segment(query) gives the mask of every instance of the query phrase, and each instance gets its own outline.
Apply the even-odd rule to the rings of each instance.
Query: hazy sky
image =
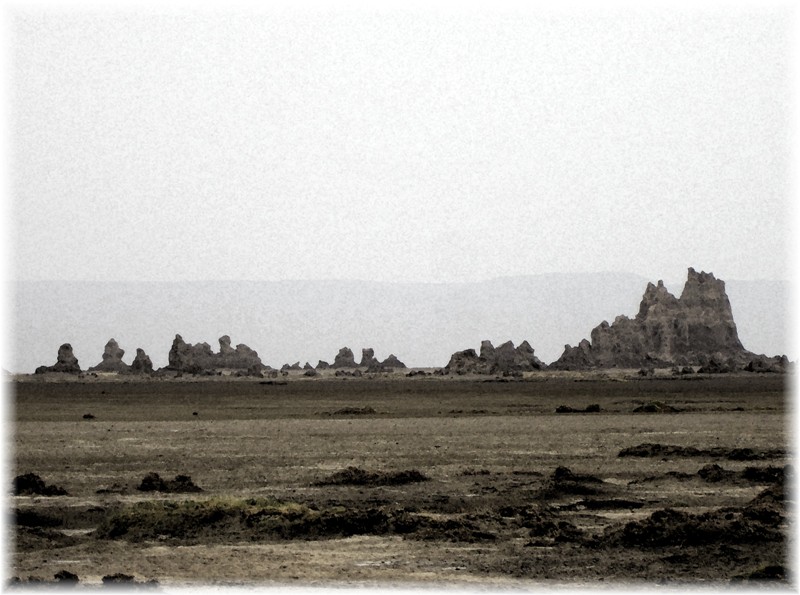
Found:
[[[724,279],[789,278],[792,13],[786,8],[738,9],[723,5],[716,9],[643,12],[631,8],[601,11],[371,11],[154,12],[11,9],[9,51],[12,275],[19,279],[160,280],[209,279],[343,279],[453,281],[558,271],[627,271],[655,279],[683,279],[689,265]]]

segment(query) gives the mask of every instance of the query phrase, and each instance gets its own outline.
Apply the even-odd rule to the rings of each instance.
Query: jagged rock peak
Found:
[[[654,310],[656,311],[675,307],[678,299],[666,289],[662,280],[659,280],[657,286],[649,282],[646,288],[640,304],[640,308],[636,318],[643,319],[649,315]]]
[[[732,315],[729,300],[725,288],[725,282],[716,278],[712,273],[701,272],[697,273],[693,268],[689,268],[687,280],[683,289],[680,299],[682,303],[689,307],[696,306],[714,307],[719,309],[721,313],[729,315],[732,321]]]
[[[495,349],[490,340],[482,340],[480,347],[480,357],[488,360],[494,357]]]
[[[209,370],[228,369],[244,370],[261,369],[263,365],[256,351],[243,344],[238,344],[235,350],[230,347],[231,341],[229,336],[225,335],[219,338],[220,353],[214,353],[208,343],[188,344],[184,341],[180,334],[176,334],[168,356],[169,369],[192,373],[198,373]]]
[[[143,349],[137,348],[135,357],[130,367],[130,371],[135,374],[151,374],[153,371],[153,366],[150,358]]]
[[[72,347],[69,343],[66,343],[61,345],[58,351],[57,358],[57,364],[60,364],[64,366],[78,366],[78,360],[74,355]]]
[[[724,282],[715,278],[712,273],[698,272],[689,267],[687,280],[680,298],[669,293],[661,280],[657,285],[648,282],[638,312],[634,320],[619,315],[611,325],[604,321],[591,331],[591,343],[583,341],[577,348],[566,347],[564,354],[551,366],[557,369],[620,368],[652,367],[656,365],[671,366],[704,365],[712,355],[738,366],[744,365],[752,355],[744,349],[739,340]]]
[[[452,355],[450,361],[444,370],[458,374],[518,374],[524,372],[542,369],[546,366],[535,356],[533,348],[526,340],[516,349],[512,341],[508,341],[495,348],[489,340],[484,340],[481,344],[479,356],[473,348],[457,352]]]
[[[454,373],[460,375],[470,373],[488,373],[488,367],[485,359],[479,357],[476,351],[470,348],[462,351],[458,351],[452,354],[448,363],[443,370],[448,373]]]
[[[404,368],[408,367],[393,354],[390,354],[382,363],[381,361],[381,366],[385,367],[398,368]]]
[[[351,368],[357,367],[355,362],[354,355],[351,349],[347,347],[342,347],[339,351],[335,358],[331,368],[340,368],[344,367]]]
[[[379,365],[378,361],[374,355],[374,349],[370,348],[362,348],[362,358],[359,366],[369,367],[372,366]]]
[[[234,353],[235,351],[231,346],[231,340],[228,335],[224,335],[219,338],[220,351],[218,352],[222,355],[229,355]]]
[[[104,351],[102,358],[104,360],[121,360],[124,355],[125,351],[119,347],[118,342],[112,337],[105,346]]]
[[[53,366],[40,366],[35,371],[36,374],[51,372],[77,373],[81,372],[77,358],[74,355],[72,347],[70,343],[64,343],[58,348],[57,361]]]
[[[115,339],[111,338],[105,346],[102,356],[102,361],[97,365],[88,369],[88,371],[107,372],[112,372],[123,373],[129,371],[129,366],[122,361],[125,351],[121,349]]]

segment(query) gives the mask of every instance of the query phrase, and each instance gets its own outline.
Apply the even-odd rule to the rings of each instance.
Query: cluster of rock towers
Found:
[[[785,356],[768,357],[747,351],[740,342],[724,282],[715,278],[712,273],[698,272],[689,267],[688,277],[680,297],[673,296],[660,281],[647,285],[637,314],[632,318],[620,315],[610,324],[605,320],[591,331],[590,336],[574,347],[567,345],[559,359],[548,365],[539,360],[527,340],[516,347],[509,341],[495,348],[489,341],[483,341],[478,354],[473,348],[454,353],[445,367],[438,371],[442,374],[518,374],[540,370],[582,370],[616,368],[641,368],[672,367],[683,371],[726,372],[741,370],[756,372],[786,372],[791,364]],[[263,364],[256,351],[243,344],[232,347],[230,336],[219,338],[219,352],[214,353],[208,343],[188,344],[177,334],[169,352],[169,366],[155,372],[203,374],[227,369],[241,375],[258,375],[271,368]],[[361,362],[357,364],[352,350],[344,346],[330,363],[320,360],[317,365],[284,364],[281,371],[304,370],[311,376],[311,371],[327,369],[364,368],[372,373],[407,367],[392,354],[382,362],[377,359],[372,349],[363,349]],[[87,372],[113,372],[127,374],[154,374],[150,358],[140,348],[130,366],[121,360],[125,353],[112,338],[106,345],[100,363],[90,368]],[[35,373],[61,372],[77,373],[81,370],[69,344],[64,344],[59,349],[56,363],[52,366],[40,366]]]

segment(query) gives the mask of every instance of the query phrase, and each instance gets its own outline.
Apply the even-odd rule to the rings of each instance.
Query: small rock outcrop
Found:
[[[473,349],[469,349],[452,354],[450,361],[444,369],[446,373],[462,374],[502,374],[506,375],[544,369],[546,365],[535,356],[533,349],[526,340],[515,349],[513,342],[508,341],[495,348],[490,341],[486,340],[481,342],[480,355]]]
[[[74,356],[72,346],[68,343],[60,345],[57,356],[57,362],[52,366],[41,366],[35,369],[35,374],[39,374],[51,372],[57,372],[77,374],[81,372],[77,358]]]
[[[120,348],[116,340],[111,338],[105,346],[102,356],[102,361],[97,365],[88,369],[91,372],[109,372],[124,373],[129,371],[130,367],[122,361],[125,351]]]
[[[176,334],[172,346],[168,355],[168,369],[191,373],[199,373],[208,368],[213,354],[210,347],[207,343],[203,343],[195,345],[187,344],[183,339],[180,334]]]
[[[141,348],[137,348],[137,353],[130,367],[130,372],[134,374],[153,374],[153,365],[151,359]]]
[[[381,361],[381,366],[385,368],[397,368],[404,369],[408,367],[393,354],[390,354],[382,363]]]
[[[481,359],[473,348],[456,352],[452,354],[449,362],[444,369],[447,373],[454,373],[460,375],[470,373],[488,373],[488,365],[485,359]]]
[[[362,358],[359,367],[370,367],[379,366],[380,362],[375,358],[374,353],[374,349],[370,348],[362,348]]]
[[[360,363],[356,364],[353,352],[348,347],[343,347],[336,356],[332,365],[328,365],[327,362],[321,361],[317,364],[317,369],[336,368],[366,368],[367,372],[375,373],[391,371],[394,368],[403,368],[407,367],[393,354],[381,363],[375,356],[374,348],[362,348],[362,355]]]
[[[357,367],[352,350],[347,347],[343,347],[335,357],[333,364],[329,367],[334,368],[353,368]]]
[[[495,349],[494,354],[495,363],[494,367],[497,368],[491,373],[520,372],[539,370],[546,366],[535,355],[534,350],[527,341],[523,341],[516,349],[511,341],[507,341]]]
[[[742,368],[754,355],[744,349],[739,339],[724,281],[716,279],[712,273],[698,272],[689,267],[687,280],[680,298],[669,293],[662,282],[648,284],[635,317],[618,316],[611,325],[605,320],[591,332],[591,341],[583,339],[576,348],[566,344],[563,355],[550,366],[554,369],[628,368],[686,366],[709,366],[720,371],[727,367]]]
[[[231,340],[229,336],[225,335],[219,339],[220,351],[216,358],[217,360],[215,368],[220,369],[249,369],[256,365],[262,367],[262,363],[256,351],[244,344],[240,344],[236,345],[235,349],[231,347]]]
[[[792,364],[786,355],[769,357],[762,354],[754,357],[747,364],[744,369],[749,372],[766,373],[785,373],[791,371]]]
[[[142,480],[140,484],[136,489],[140,491],[155,491],[167,493],[201,492],[203,490],[192,481],[190,476],[186,475],[176,475],[172,481],[162,479],[157,472],[149,472]]]
[[[238,344],[234,350],[231,346],[231,339],[226,335],[219,339],[220,353],[214,353],[208,343],[187,344],[178,333],[175,338],[169,353],[167,369],[194,374],[221,369],[244,370],[249,370],[257,366],[260,370],[263,365],[256,351],[243,344]]]
[[[31,473],[16,476],[13,481],[13,491],[14,495],[37,495],[52,496],[67,495],[67,491],[61,487],[53,485],[47,485],[37,474]]]

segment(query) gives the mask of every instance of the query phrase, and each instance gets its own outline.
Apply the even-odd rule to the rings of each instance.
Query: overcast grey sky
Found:
[[[739,9],[723,5],[718,8],[666,10],[380,11],[149,12],[12,9],[10,17],[10,152],[12,276],[21,279],[157,280],[327,278],[418,281],[461,281],[556,271],[626,271],[654,279],[683,279],[689,265],[724,279],[789,278],[791,73],[790,54],[793,25],[788,8]]]

